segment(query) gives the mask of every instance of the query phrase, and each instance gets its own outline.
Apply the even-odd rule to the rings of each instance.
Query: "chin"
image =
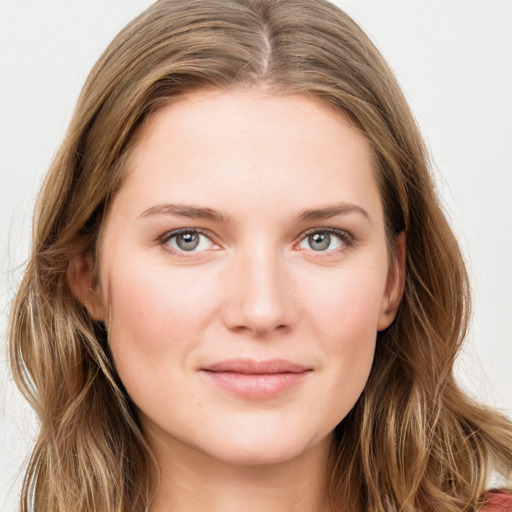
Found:
[[[285,464],[302,457],[307,457],[309,451],[314,447],[324,444],[325,448],[325,454],[327,454],[333,437],[330,433],[321,439],[313,439],[293,436],[288,433],[280,433],[266,434],[259,436],[245,437],[231,436],[228,443],[226,438],[221,442],[209,445],[207,451],[209,456],[226,464],[241,466],[255,466]]]

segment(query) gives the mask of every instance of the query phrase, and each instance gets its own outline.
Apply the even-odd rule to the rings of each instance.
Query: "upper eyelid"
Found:
[[[172,230],[166,232],[161,236],[159,238],[160,241],[167,241],[172,238],[181,234],[186,233],[192,232],[196,232],[205,236],[214,242],[213,238],[211,231],[201,228],[180,228]]]
[[[318,227],[314,228],[311,228],[304,231],[298,236],[303,236],[308,235],[313,233],[324,232],[336,234],[340,235],[344,235],[351,236],[351,234],[346,230],[338,228],[330,227]]]
[[[183,233],[194,232],[205,235],[210,238],[218,238],[208,229],[196,227],[186,227],[182,228],[179,228],[167,231],[161,236],[158,238],[161,240],[168,239]],[[313,233],[324,232],[341,235],[345,235],[348,237],[352,237],[351,233],[344,229],[337,228],[325,226],[319,227],[313,227],[301,232],[295,239],[301,239],[301,237],[307,236]]]
[[[337,236],[344,242],[350,241],[351,242],[355,242],[355,237],[348,231],[343,229],[330,227],[321,227],[319,228],[311,228],[303,232],[299,235],[298,240],[300,242],[306,237],[312,234],[317,233],[328,233]]]

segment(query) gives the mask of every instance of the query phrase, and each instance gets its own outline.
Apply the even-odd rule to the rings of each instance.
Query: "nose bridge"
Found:
[[[288,271],[285,259],[280,251],[267,242],[260,241],[259,243],[251,244],[243,250],[239,251],[231,268],[226,300],[225,321],[230,328],[241,329],[246,329],[258,335],[263,335],[277,329],[289,328],[297,318],[293,299],[291,277]]]

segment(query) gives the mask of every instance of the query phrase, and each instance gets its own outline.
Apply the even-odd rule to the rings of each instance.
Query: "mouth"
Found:
[[[288,360],[280,359],[257,361],[246,359],[232,359],[210,365],[201,369],[202,375],[210,382],[222,390],[239,397],[250,399],[267,399],[279,396],[304,382],[312,372],[312,368]]]

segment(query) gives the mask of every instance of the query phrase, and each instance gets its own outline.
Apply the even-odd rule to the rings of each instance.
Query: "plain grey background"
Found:
[[[467,345],[457,367],[458,376],[470,393],[512,416],[512,210],[512,0],[432,0],[425,2],[410,0],[339,0],[334,2],[353,16],[370,35],[394,70],[406,94],[433,156],[437,182],[449,216],[458,235],[472,276],[475,302],[473,323]],[[0,0],[0,394],[0,510],[14,511],[21,478],[21,467],[28,455],[36,430],[36,422],[30,410],[13,386],[7,367],[5,337],[8,309],[29,249],[31,212],[36,192],[66,129],[80,89],[90,68],[113,37],[127,22],[152,2],[146,0]]]

